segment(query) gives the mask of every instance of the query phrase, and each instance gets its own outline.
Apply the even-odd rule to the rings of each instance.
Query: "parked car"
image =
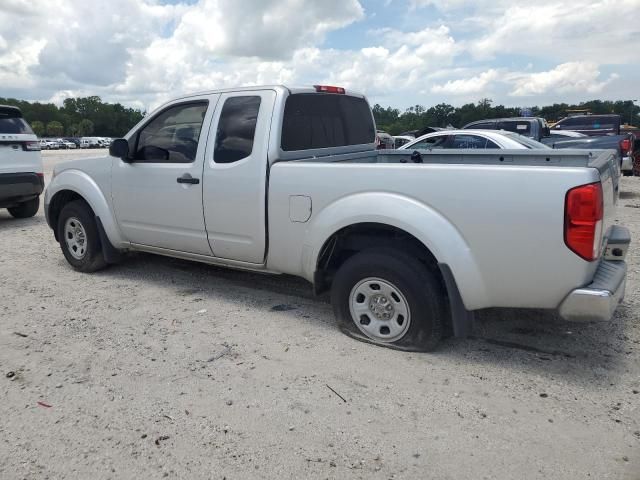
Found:
[[[476,130],[446,130],[424,135],[400,147],[401,150],[440,149],[548,149],[549,147],[524,136],[512,132],[502,131]]]
[[[41,150],[45,150],[49,149],[48,143],[47,140],[43,139],[41,139],[40,141],[39,139]]]
[[[80,141],[80,148],[100,148],[101,144],[98,138],[96,137],[82,137]]]
[[[377,149],[395,149],[395,142],[393,137],[386,132],[379,130],[376,133],[376,139],[375,141]]]
[[[407,136],[393,136],[394,142],[394,148],[399,148],[403,145],[412,141],[416,138],[415,137]]]
[[[435,348],[447,327],[463,336],[475,310],[493,307],[541,308],[558,309],[562,317],[573,320],[609,320],[624,294],[629,231],[615,223],[615,152],[608,151],[511,150],[508,157],[496,150],[434,150],[428,151],[376,150],[376,132],[372,113],[364,96],[336,87],[289,88],[282,86],[255,86],[189,95],[166,103],[143,119],[124,138],[112,141],[109,157],[77,160],[56,165],[45,196],[45,216],[69,264],[80,272],[94,272],[119,259],[123,251],[141,251],[240,269],[300,276],[311,282],[317,294],[330,289],[334,311],[343,331],[360,340],[404,350],[429,350]]]
[[[617,151],[619,159],[618,164],[623,174],[628,175],[632,174],[633,162],[633,140],[630,134],[599,136],[587,136],[578,132],[571,132],[571,138],[557,136],[559,132],[566,134],[567,130],[550,130],[542,118],[538,117],[525,117],[521,118],[509,118],[482,120],[465,125],[464,129],[474,128],[491,129],[502,129],[516,132],[557,149],[565,148],[608,149],[613,149]],[[577,137],[574,135],[582,135]]]
[[[56,150],[60,149],[60,145],[58,142],[51,139],[45,139],[47,146],[49,150]]]
[[[38,211],[40,203],[39,197],[44,188],[43,166],[41,156],[41,143],[33,132],[29,124],[25,121],[19,108],[12,106],[0,105],[0,208],[6,208],[11,215],[16,218],[25,218],[34,216]]]
[[[472,122],[462,127],[462,129],[485,130],[500,130],[509,131],[532,138],[537,141],[541,141],[545,137],[549,135],[549,128],[545,120],[540,117],[514,117],[508,118],[489,119]]]
[[[567,117],[560,120],[553,125],[553,130],[566,130],[575,131],[590,136],[615,135],[619,135],[622,122],[619,114],[593,115],[589,115],[576,115]]]
[[[56,140],[59,145],[61,149],[75,149],[76,147],[75,143],[69,141],[65,139],[60,138]]]

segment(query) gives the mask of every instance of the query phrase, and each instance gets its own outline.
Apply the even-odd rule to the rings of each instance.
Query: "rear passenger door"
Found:
[[[207,147],[204,171],[203,194],[204,215],[209,243],[214,255],[219,258],[261,265],[264,261],[266,246],[266,211],[267,157],[271,120],[276,94],[274,90],[257,90],[222,94],[212,121]]]

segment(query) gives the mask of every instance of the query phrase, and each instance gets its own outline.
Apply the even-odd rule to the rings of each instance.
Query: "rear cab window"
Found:
[[[32,129],[24,119],[19,109],[12,107],[0,106],[0,134],[33,134]]]
[[[498,123],[498,129],[513,132],[522,135],[531,136],[531,127],[532,123],[528,121],[517,121],[502,121]]]
[[[364,98],[339,94],[308,93],[291,94],[286,101],[283,120],[281,143],[281,149],[285,152],[374,144],[376,132],[370,107]]]

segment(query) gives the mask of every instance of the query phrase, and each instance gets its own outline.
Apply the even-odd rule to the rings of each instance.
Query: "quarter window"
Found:
[[[190,163],[195,160],[200,133],[207,108],[207,102],[200,102],[176,105],[165,110],[148,123],[138,134],[134,156],[134,160],[138,162],[155,163]]]
[[[454,141],[452,143],[451,148],[456,149],[486,149],[487,139],[473,135],[455,135]]]
[[[224,103],[218,124],[214,154],[214,162],[219,163],[233,163],[248,157],[252,154],[257,121],[261,100],[260,96],[241,96],[228,98]]]

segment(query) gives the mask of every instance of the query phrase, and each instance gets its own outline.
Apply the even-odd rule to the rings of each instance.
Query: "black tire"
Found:
[[[104,268],[107,264],[103,255],[94,213],[88,204],[82,200],[76,200],[64,206],[60,213],[57,228],[59,243],[65,258],[74,269],[87,273],[94,272]],[[69,232],[65,232],[68,220],[70,227],[80,228],[84,233],[80,236],[83,240],[79,248],[77,241],[73,247],[68,243],[77,239]]]
[[[40,204],[40,200],[38,196],[36,198],[7,209],[10,214],[15,218],[29,218],[34,216],[38,212]]]
[[[625,176],[632,176],[634,175],[633,171],[622,171],[622,175]]]
[[[378,345],[406,351],[431,351],[437,346],[443,336],[444,325],[447,320],[446,293],[437,275],[421,263],[416,258],[399,251],[390,249],[370,249],[356,254],[347,260],[338,270],[333,281],[331,293],[331,302],[341,330],[348,335],[359,340]],[[357,287],[363,282],[373,288],[377,279],[392,286],[399,292],[400,296],[391,293],[395,318],[375,320],[374,313],[365,312],[359,319],[354,319],[351,310],[352,290],[354,294],[353,301],[358,303]],[[402,319],[395,307],[403,304],[404,300],[408,306],[407,326],[397,326]],[[394,328],[404,330],[399,337],[386,339],[382,338],[387,332],[394,334],[383,322],[396,322]],[[367,299],[361,302],[366,307],[373,304]],[[362,328],[375,332],[373,336],[360,329]],[[392,300],[381,299],[386,303],[392,303]],[[360,322],[363,327],[357,326],[356,321]],[[372,319],[374,326],[370,326]]]

